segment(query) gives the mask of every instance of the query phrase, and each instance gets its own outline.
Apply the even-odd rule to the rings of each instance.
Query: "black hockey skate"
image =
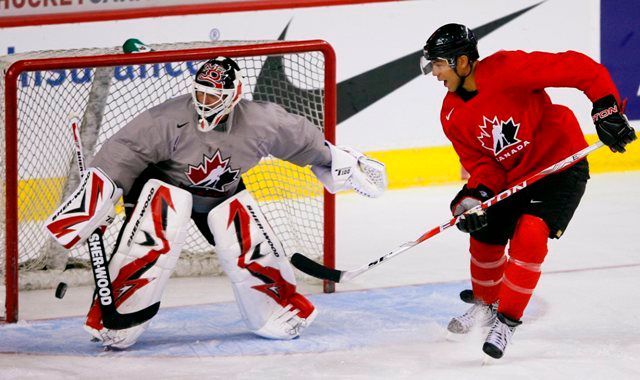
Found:
[[[516,327],[522,323],[521,321],[513,320],[505,316],[501,313],[498,313],[483,346],[483,350],[485,353],[493,358],[498,359],[504,355],[504,352],[511,339]]]

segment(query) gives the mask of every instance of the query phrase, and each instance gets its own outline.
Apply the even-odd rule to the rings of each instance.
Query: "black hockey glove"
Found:
[[[636,135],[634,130],[629,124],[627,119],[622,113],[613,95],[607,95],[593,103],[593,108],[591,113],[596,129],[598,136],[603,143],[609,147],[614,152],[625,153],[625,146],[636,139]]]
[[[486,212],[481,209],[467,214],[463,214],[467,211],[472,209],[493,196],[493,192],[484,185],[479,185],[477,188],[471,189],[465,184],[451,202],[450,208],[454,216],[462,215],[456,225],[459,230],[468,233],[474,232],[486,226],[488,222]]]

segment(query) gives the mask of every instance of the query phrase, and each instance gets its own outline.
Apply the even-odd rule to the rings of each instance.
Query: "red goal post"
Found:
[[[0,249],[0,271],[4,273],[4,317],[0,314],[0,321],[14,322],[18,321],[18,294],[23,274],[39,272],[39,278],[47,277],[47,267],[52,245],[42,230],[42,221],[59,203],[72,183],[72,139],[70,130],[66,136],[64,119],[69,112],[80,113],[88,142],[83,142],[87,155],[92,156],[102,143],[138,113],[169,98],[185,93],[197,63],[218,55],[236,58],[245,73],[250,90],[246,97],[279,103],[289,111],[305,116],[323,130],[328,141],[335,142],[336,104],[336,78],[335,53],[327,42],[319,40],[304,41],[221,41],[210,43],[152,45],[153,52],[123,55],[118,48],[36,52],[0,58],[0,67],[5,73],[0,79],[4,105],[0,137],[4,138],[5,156],[0,171],[4,181],[3,204],[0,208],[0,235],[4,235]],[[333,196],[324,190],[307,168],[298,168],[270,157],[246,175],[245,181],[272,223],[290,254],[297,251],[320,260],[332,268],[335,262],[335,204]],[[191,234],[183,256],[211,259],[212,246],[206,247]],[[80,260],[89,258],[81,247],[79,252],[63,253]],[[324,292],[333,292],[333,284],[324,282]],[[109,228],[113,242],[119,226]],[[194,274],[186,270],[184,275],[202,274],[198,268]],[[85,131],[93,124],[94,133]],[[97,82],[103,74],[102,85]]]

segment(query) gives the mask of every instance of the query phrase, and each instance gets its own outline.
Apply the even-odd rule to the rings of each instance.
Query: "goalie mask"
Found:
[[[226,115],[228,115],[241,98],[242,90],[242,77],[239,67],[236,62],[229,58],[223,57],[216,57],[205,62],[199,69],[195,76],[192,93],[193,100],[198,116],[198,130],[205,132],[214,129]]]

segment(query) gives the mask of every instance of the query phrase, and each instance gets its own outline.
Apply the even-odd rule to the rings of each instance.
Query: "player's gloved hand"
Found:
[[[591,113],[596,129],[598,136],[602,142],[610,148],[614,152],[625,153],[625,146],[636,139],[636,135],[634,129],[630,126],[626,117],[624,116],[613,95],[607,95],[593,103],[593,108]]]
[[[482,184],[475,188],[470,188],[465,184],[452,201],[450,205],[453,216],[461,216],[456,225],[459,230],[468,233],[474,232],[486,226],[488,222],[486,213],[482,208],[466,214],[466,212],[481,204],[484,201],[490,198],[494,195],[492,191]]]

